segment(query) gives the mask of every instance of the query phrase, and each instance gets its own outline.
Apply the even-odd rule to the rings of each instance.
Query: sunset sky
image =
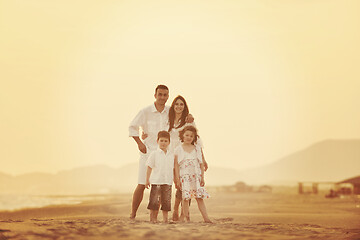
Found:
[[[205,145],[205,154],[209,165],[243,170],[266,164],[325,139],[360,139],[360,0],[327,0],[219,1],[126,1],[112,0],[96,1],[0,0],[0,148],[1,172],[16,175],[29,172],[51,172],[98,164],[116,167],[139,161],[136,143],[128,136],[128,125],[140,109],[153,103],[155,85],[164,84],[170,88],[169,104],[179,93],[187,100]]]

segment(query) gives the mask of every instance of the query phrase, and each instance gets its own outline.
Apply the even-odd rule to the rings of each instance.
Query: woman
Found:
[[[169,132],[171,137],[170,144],[170,150],[174,150],[175,148],[181,144],[179,136],[179,132],[186,126],[191,125],[195,127],[196,127],[194,122],[188,124],[185,120],[189,113],[188,105],[187,105],[186,101],[183,97],[179,95],[173,101],[169,110],[169,128],[168,132]]]

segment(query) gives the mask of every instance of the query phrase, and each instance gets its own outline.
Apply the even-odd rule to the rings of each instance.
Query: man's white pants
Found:
[[[138,179],[138,184],[140,184],[145,185],[146,181],[146,171],[147,169],[146,162],[149,156],[152,151],[147,148],[147,153],[145,154],[144,155],[141,151],[140,154],[139,164]]]

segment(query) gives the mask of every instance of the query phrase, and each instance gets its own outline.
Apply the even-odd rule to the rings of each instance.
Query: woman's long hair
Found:
[[[176,101],[180,99],[184,104],[184,109],[181,116],[180,120],[180,124],[175,128],[179,128],[185,125],[185,120],[189,113],[188,105],[187,104],[183,96],[178,95],[173,101],[169,110],[169,132],[174,128],[175,116],[175,111],[174,109]]]

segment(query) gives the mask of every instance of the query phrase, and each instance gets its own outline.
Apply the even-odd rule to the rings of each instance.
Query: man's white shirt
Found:
[[[147,160],[146,165],[152,168],[152,171],[150,177],[150,183],[153,184],[163,184],[172,185],[173,181],[174,158],[174,153],[168,150],[166,153],[162,150],[159,147],[157,150],[152,152]]]
[[[169,110],[170,106],[165,106],[164,110],[161,113],[156,109],[155,104],[153,104],[147,107],[146,107],[139,112],[130,124],[129,129],[129,137],[139,136],[139,127],[149,136],[143,141],[149,151],[153,151],[158,148],[157,139],[157,135],[159,131],[167,131],[169,128],[168,118]]]

